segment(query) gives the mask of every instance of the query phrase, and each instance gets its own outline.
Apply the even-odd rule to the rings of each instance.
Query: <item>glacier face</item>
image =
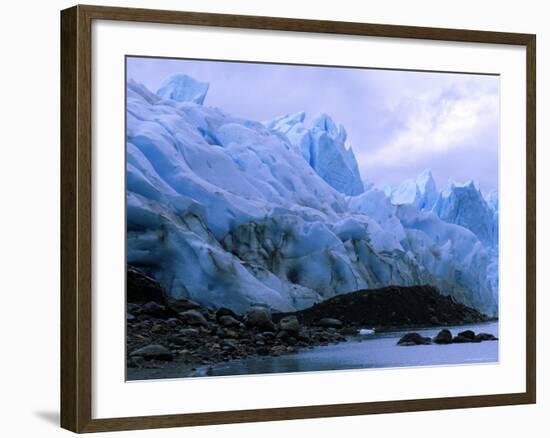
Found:
[[[208,88],[192,78],[183,80],[166,80],[156,95],[132,80],[127,83],[127,258],[129,264],[139,266],[153,276],[175,297],[188,297],[206,305],[225,306],[242,313],[252,305],[261,304],[283,311],[303,308],[334,295],[364,288],[398,285],[431,284],[438,286],[442,292],[492,315],[498,311],[496,289],[488,274],[493,268],[490,247],[467,210],[476,206],[475,199],[464,203],[461,198],[439,195],[429,172],[423,174],[399,197],[362,182],[353,151],[345,146],[346,132],[326,115],[319,116],[307,128],[304,124],[305,114],[300,113],[261,123],[234,117],[220,110],[202,105]],[[461,223],[446,219],[460,210]]]

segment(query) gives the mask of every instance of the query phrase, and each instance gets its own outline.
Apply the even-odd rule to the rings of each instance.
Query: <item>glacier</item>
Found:
[[[346,130],[323,113],[306,126],[304,113],[288,115],[269,121],[259,122],[232,116],[221,109],[205,106],[204,102],[209,85],[185,75],[176,75],[164,82],[156,94],[131,79],[127,83],[127,261],[157,279],[173,297],[187,297],[205,305],[228,307],[241,314],[253,305],[263,305],[279,311],[290,311],[304,308],[335,295],[360,289],[397,285],[433,284],[448,295],[489,315],[498,313],[498,267],[495,220],[499,208],[484,198],[475,185],[455,186],[439,194],[429,171],[395,189],[382,190],[362,180],[352,148],[346,144]],[[481,226],[476,219],[488,220]]]
[[[305,113],[301,112],[293,115],[286,115],[271,121],[264,122],[265,126],[274,132],[284,134],[291,143],[317,173],[322,178],[331,186],[340,192],[351,196],[361,194],[364,188],[359,171],[356,159],[352,149],[346,147],[347,132],[342,125],[337,126],[330,116],[322,114],[314,119],[309,129],[304,125]]]

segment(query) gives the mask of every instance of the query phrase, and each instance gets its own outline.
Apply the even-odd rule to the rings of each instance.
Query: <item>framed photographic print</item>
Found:
[[[87,6],[76,6],[61,12],[61,217],[61,419],[63,427],[76,432],[120,430],[535,403],[535,35],[525,34]]]

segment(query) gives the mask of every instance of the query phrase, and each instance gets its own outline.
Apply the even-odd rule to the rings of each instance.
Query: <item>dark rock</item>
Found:
[[[378,289],[369,289],[337,295],[308,308],[292,313],[297,316],[302,325],[312,326],[323,318],[336,318],[351,327],[402,327],[462,324],[467,321],[472,322],[482,322],[487,320],[486,316],[474,309],[441,294],[437,288],[429,285],[417,286],[390,286]]]
[[[280,330],[282,330],[288,333],[293,335],[297,335],[300,331],[300,325],[297,318],[293,315],[288,315],[290,316],[283,317],[279,322],[279,326]]]
[[[340,332],[341,334],[349,336],[356,335],[358,331],[357,328],[353,327],[344,327]]]
[[[130,357],[140,356],[147,360],[154,359],[170,361],[174,358],[172,354],[166,347],[158,344],[151,344],[133,351],[130,355]]]
[[[166,332],[166,327],[165,329],[164,325],[160,324],[157,323],[152,326],[150,330],[153,333],[159,333]]]
[[[427,337],[423,337],[419,334],[415,332],[404,334],[397,343],[397,345],[407,346],[416,345],[424,345],[431,344],[431,339]]]
[[[179,333],[184,336],[191,337],[197,337],[199,336],[199,332],[197,329],[189,328],[184,328],[179,330]]]
[[[289,337],[289,333],[283,330],[282,330],[278,332],[276,336],[276,339],[283,341]]]
[[[165,306],[153,301],[149,301],[151,302],[148,302],[142,306],[142,312],[151,316],[162,318],[166,316],[166,308]]]
[[[216,315],[217,320],[223,316],[230,316],[237,320],[239,319],[237,315],[230,309],[223,307],[217,308]]]
[[[452,343],[453,337],[451,333],[448,329],[443,329],[434,337],[433,342],[437,344],[448,344]]]
[[[237,331],[229,329],[227,329],[223,331],[223,337],[228,338],[237,339],[241,336],[240,335]]]
[[[491,334],[487,333],[480,333],[476,335],[476,340],[481,341],[494,341],[498,340],[498,338]]]
[[[133,314],[129,313],[127,313],[126,318],[127,321],[130,322],[134,321],[136,318]]]
[[[286,346],[282,345],[274,345],[270,350],[270,354],[276,356],[286,353]]]
[[[165,303],[167,295],[165,291],[156,280],[146,274],[137,268],[131,266],[127,266],[127,281],[126,285],[127,295],[127,301],[133,303],[146,303],[152,301],[162,304]]]
[[[244,317],[244,321],[247,326],[251,328],[256,328],[265,331],[274,331],[275,327],[271,318],[271,314],[267,309],[260,307],[256,307],[249,310]]]
[[[275,339],[276,335],[274,332],[266,331],[267,332],[263,332],[262,335],[265,339],[270,340],[271,340]]]
[[[188,310],[199,309],[201,306],[197,303],[189,299],[182,298],[178,299],[171,298],[166,301],[166,306],[171,309],[174,313],[178,314],[184,312]]]
[[[166,321],[167,325],[173,328],[177,327],[181,325],[181,321],[177,318],[172,318],[174,317],[170,318]]]
[[[236,319],[232,316],[228,315],[223,315],[217,319],[221,326],[228,327],[240,327],[242,323]]]
[[[466,331],[459,332],[458,335],[459,336],[469,339],[472,341],[475,340],[476,335],[474,334],[476,333],[471,330],[464,330]]]
[[[168,341],[175,345],[181,346],[185,346],[188,342],[185,337],[175,335],[173,336],[168,337]]]
[[[338,329],[342,327],[343,323],[339,320],[335,318],[321,318],[317,323],[318,326],[328,328],[334,328]]]
[[[469,338],[462,336],[458,335],[453,338],[452,343],[469,343],[473,341]]]
[[[189,325],[202,326],[206,327],[209,325],[206,319],[203,314],[198,311],[193,309],[194,310],[189,310],[179,313],[179,318],[185,323]]]
[[[231,339],[225,339],[221,342],[221,346],[223,349],[232,350],[236,349],[238,347],[238,343],[235,340]]]

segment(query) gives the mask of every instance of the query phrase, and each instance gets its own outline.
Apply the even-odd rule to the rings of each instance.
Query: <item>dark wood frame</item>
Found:
[[[531,34],[510,33],[326,21],[265,17],[89,6],[80,5],[61,11],[61,426],[75,432],[90,432],[248,422],[343,416],[536,403],[536,198],[536,121],[536,36]],[[527,79],[526,95],[527,109],[526,143],[527,161],[527,258],[526,391],[522,393],[313,406],[120,418],[92,419],[92,352],[91,249],[92,245],[91,196],[92,161],[91,150],[91,24],[93,20],[112,20],[306,32],[501,44],[525,46],[527,55],[526,69]]]

